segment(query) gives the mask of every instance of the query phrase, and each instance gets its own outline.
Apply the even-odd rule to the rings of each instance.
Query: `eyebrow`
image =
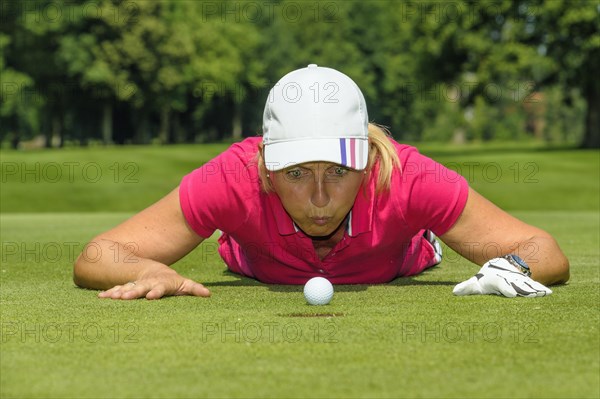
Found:
[[[302,164],[297,164],[281,170],[282,173],[287,173],[291,171],[296,169],[300,169],[306,171],[311,171],[311,172],[315,170],[315,168],[311,168],[307,167]],[[340,168],[344,169],[348,171],[356,171],[356,170],[344,165],[335,163],[327,162],[327,166],[321,169],[325,171],[332,168]],[[322,168],[317,168],[320,169]]]
[[[304,164],[298,164],[293,166],[292,166],[285,169],[283,170],[290,170],[295,168],[310,169],[316,169],[308,167],[302,165]],[[324,166],[324,169],[328,169],[332,167],[344,167],[345,169],[345,166],[340,164],[334,163],[326,163],[328,164]]]

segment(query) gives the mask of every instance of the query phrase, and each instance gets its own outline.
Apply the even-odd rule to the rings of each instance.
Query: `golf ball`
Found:
[[[327,305],[331,300],[333,296],[334,292],[333,285],[326,279],[322,277],[313,277],[305,284],[303,292],[306,299],[309,304],[314,305]]]

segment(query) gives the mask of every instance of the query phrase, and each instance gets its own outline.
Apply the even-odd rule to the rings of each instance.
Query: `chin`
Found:
[[[324,226],[313,225],[311,224],[308,228],[304,229],[303,227],[299,226],[304,233],[310,236],[315,237],[326,237],[334,233],[335,229],[335,227],[329,226],[328,225]]]
[[[307,232],[308,235],[314,237],[325,237],[329,236],[334,232],[330,231],[313,231],[311,232]]]

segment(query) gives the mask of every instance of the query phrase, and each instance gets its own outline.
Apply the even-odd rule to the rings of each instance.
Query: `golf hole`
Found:
[[[342,317],[346,315],[343,313],[291,313],[289,314],[279,314],[279,316],[286,317]]]

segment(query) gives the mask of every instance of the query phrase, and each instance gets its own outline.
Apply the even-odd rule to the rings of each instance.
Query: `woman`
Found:
[[[396,143],[380,127],[369,123],[364,97],[356,84],[340,71],[311,65],[285,75],[272,89],[265,107],[262,138],[249,138],[232,146],[216,158],[183,178],[180,186],[158,202],[116,227],[92,240],[102,256],[91,261],[82,253],[75,263],[74,282],[81,287],[106,290],[98,295],[102,298],[125,299],[142,298],[155,299],[171,295],[210,296],[209,290],[202,285],[179,275],[169,266],[190,252],[217,229],[222,232],[219,242],[219,253],[231,271],[269,284],[303,284],[313,276],[324,276],[334,284],[385,283],[397,277],[417,274],[441,261],[441,250],[436,235],[459,254],[482,267],[477,275],[455,287],[454,294],[494,294],[508,296],[542,296],[552,293],[545,285],[568,281],[570,265],[556,242],[548,233],[515,219],[469,188],[464,178],[421,154],[414,148]]]

